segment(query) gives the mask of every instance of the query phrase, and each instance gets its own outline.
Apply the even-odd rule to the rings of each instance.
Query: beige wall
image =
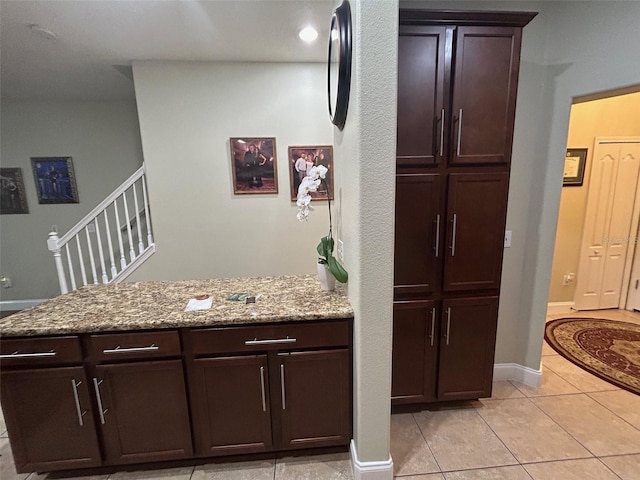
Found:
[[[2,167],[21,167],[30,214],[0,215],[0,255],[1,275],[12,277],[13,288],[0,289],[1,301],[9,301],[50,298],[60,293],[52,254],[47,250],[46,239],[52,225],[57,225],[59,233],[64,233],[99,203],[142,165],[142,154],[135,102],[19,102],[2,100],[1,155]],[[30,163],[31,156],[72,156],[80,204],[39,204]]]
[[[345,173],[338,180],[341,203],[338,233],[344,241],[347,251],[345,260],[349,271],[348,295],[355,312],[354,329],[355,370],[354,381],[354,443],[358,462],[385,462],[389,460],[389,439],[391,372],[394,206],[395,202],[395,141],[396,119],[398,7],[394,0],[351,0],[354,28],[354,62],[352,72],[352,88],[347,120],[343,133],[334,128],[334,139],[336,158],[340,158]],[[374,478],[391,478],[391,470],[387,470],[388,477],[379,476]]]
[[[317,255],[315,248],[320,238],[328,233],[328,215],[326,202],[313,202],[314,210],[306,223],[296,220],[297,206],[290,200],[288,147],[292,145],[332,145],[332,131],[326,104],[326,70],[324,64],[216,63],[147,61],[134,63],[133,68],[143,148],[148,175],[148,188],[157,251],[129,280],[168,280],[315,273]],[[233,195],[229,137],[276,137],[278,194]],[[344,159],[336,158],[334,163],[336,178],[341,177]]]
[[[567,148],[588,148],[584,182],[582,186],[568,186],[562,188],[549,297],[549,302],[573,302],[576,282],[562,285],[564,275],[570,273],[578,273],[578,266],[587,196],[589,185],[594,143],[595,137],[640,136],[640,92],[601,99],[572,105],[568,133]]]

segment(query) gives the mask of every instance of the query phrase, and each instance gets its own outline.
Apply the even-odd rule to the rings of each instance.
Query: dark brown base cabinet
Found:
[[[188,365],[196,454],[200,456],[222,455],[349,445],[351,435],[351,326],[346,321],[313,323],[313,327],[296,325],[276,325],[269,327],[237,327],[192,331],[186,341],[194,358]]]
[[[18,474],[205,457],[348,445],[351,438],[352,332],[351,319],[236,327],[172,330],[51,337],[1,338],[2,369],[0,373],[2,406]]]
[[[487,397],[491,392],[508,191],[522,29],[536,14],[528,12],[479,12],[400,9],[398,53],[398,118],[397,131],[392,404],[415,404]]]
[[[412,404],[486,397],[491,395],[498,297],[463,298],[463,299],[400,301],[394,303],[394,325],[392,379],[392,396],[394,404]]]

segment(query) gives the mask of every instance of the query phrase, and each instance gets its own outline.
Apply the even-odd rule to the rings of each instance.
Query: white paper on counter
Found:
[[[190,311],[203,310],[210,309],[212,305],[213,298],[210,296],[203,300],[199,300],[194,298],[190,299],[185,309],[185,312]]]

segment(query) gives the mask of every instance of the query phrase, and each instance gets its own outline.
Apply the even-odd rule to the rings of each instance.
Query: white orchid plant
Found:
[[[319,255],[318,262],[324,265],[340,283],[346,283],[348,279],[348,273],[336,259],[333,255],[334,241],[332,235],[332,227],[331,208],[327,185],[325,179],[328,170],[325,166],[319,165],[311,168],[307,176],[303,178],[298,190],[297,201],[298,210],[297,217],[299,221],[306,221],[309,214],[312,209],[311,204],[311,192],[317,192],[319,187],[323,186],[327,194],[329,217],[329,231],[327,237],[322,237],[317,247],[317,251]]]

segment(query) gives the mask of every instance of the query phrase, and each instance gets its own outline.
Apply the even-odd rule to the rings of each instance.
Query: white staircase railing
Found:
[[[78,285],[87,285],[89,281],[87,271],[91,273],[91,283],[120,283],[155,252],[146,185],[145,170],[144,165],[66,233],[60,238],[54,226],[47,240],[48,249],[53,253],[61,294],[76,289]],[[139,200],[141,196],[143,205],[141,209]],[[97,247],[98,265],[95,257]]]

